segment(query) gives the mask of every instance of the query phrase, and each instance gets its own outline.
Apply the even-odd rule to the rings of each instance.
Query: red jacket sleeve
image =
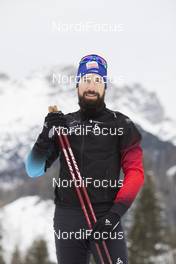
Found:
[[[121,149],[121,167],[123,171],[124,177],[123,185],[117,193],[114,200],[114,204],[112,208],[111,207],[111,211],[116,213],[121,217],[128,209],[131,205],[138,193],[144,183],[144,179],[143,158],[143,153],[142,149],[140,145],[141,136],[139,132],[132,122],[126,131],[126,133],[123,139],[122,138],[123,143],[123,147]]]

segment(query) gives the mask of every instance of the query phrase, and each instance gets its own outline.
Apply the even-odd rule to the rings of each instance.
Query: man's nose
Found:
[[[93,91],[95,90],[95,83],[92,79],[87,88]]]

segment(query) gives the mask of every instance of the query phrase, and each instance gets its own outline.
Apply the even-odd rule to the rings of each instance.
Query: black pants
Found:
[[[56,205],[54,216],[54,231],[56,251],[58,264],[89,264],[91,252],[93,254],[95,262],[98,264],[101,263],[98,255],[96,249],[94,242],[90,242],[88,238],[85,231],[88,230],[87,224],[83,213],[81,208],[70,208]],[[127,255],[127,251],[125,239],[121,222],[119,224],[114,231],[115,231],[111,237],[105,240],[112,260],[113,264],[128,264]],[[102,216],[107,212],[101,211],[96,213],[97,219]],[[105,258],[105,264],[109,262],[108,261]],[[99,241],[100,245],[101,250],[102,249],[102,245]]]

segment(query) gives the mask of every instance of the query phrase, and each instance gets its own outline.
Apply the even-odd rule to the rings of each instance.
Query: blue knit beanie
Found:
[[[79,64],[79,67],[77,72],[76,81],[76,87],[78,87],[78,83],[79,83],[81,77],[85,75],[90,73],[94,73],[99,75],[102,76],[105,84],[105,88],[107,88],[107,64],[106,60],[101,57],[101,56],[94,54],[89,54],[91,55],[84,56],[81,60]]]

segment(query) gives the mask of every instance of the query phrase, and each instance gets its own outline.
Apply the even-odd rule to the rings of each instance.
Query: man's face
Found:
[[[100,75],[91,73],[85,75],[80,79],[78,89],[78,95],[79,99],[84,105],[85,106],[95,106],[99,105],[102,101],[104,101],[105,88],[105,84],[103,79]]]

